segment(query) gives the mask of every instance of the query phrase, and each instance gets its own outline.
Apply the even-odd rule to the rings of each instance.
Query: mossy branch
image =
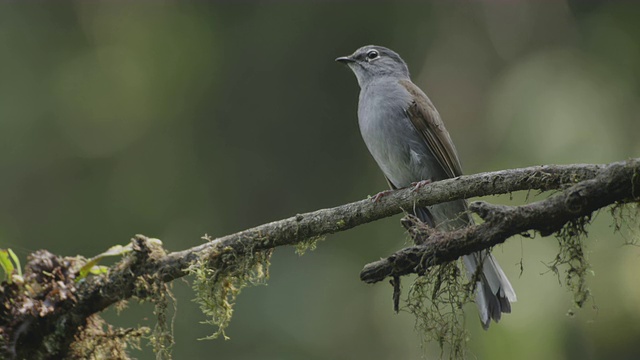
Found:
[[[520,206],[495,205],[480,201],[471,203],[468,208],[479,215],[485,222],[458,230],[449,232],[430,231],[422,244],[405,248],[384,259],[366,265],[360,275],[362,281],[369,283],[374,283],[383,280],[387,277],[396,277],[413,273],[420,274],[432,266],[446,263],[468,254],[495,246],[512,236],[533,230],[544,236],[559,232],[570,222],[581,222],[585,217],[589,218],[594,211],[606,206],[640,199],[640,161],[636,159],[625,162],[611,164],[601,169],[595,178],[582,181],[544,200]]]
[[[368,282],[378,281],[389,275],[418,272],[427,265],[454,259],[464,254],[493,246],[510,236],[531,229],[549,234],[571,219],[578,218],[606,205],[637,198],[639,191],[640,158],[604,165],[541,166],[484,173],[435,182],[419,189],[401,189],[394,191],[375,202],[369,199],[298,215],[218,238],[196,247],[168,254],[157,244],[140,235],[133,239],[133,252],[109,270],[108,274],[86,278],[76,282],[78,263],[84,263],[82,259],[57,257],[44,251],[32,257],[25,268],[25,288],[16,283],[0,285],[0,341],[0,358],[68,358],[71,345],[81,330],[87,327],[92,315],[131,297],[142,299],[158,297],[152,293],[158,283],[169,282],[193,272],[193,264],[199,264],[215,270],[225,267],[226,262],[280,246],[306,243],[321,236],[350,229],[357,226],[400,213],[415,206],[426,206],[463,198],[501,194],[522,190],[566,190],[549,199],[521,207],[499,207],[477,202],[471,209],[487,220],[484,224],[449,235],[437,234],[429,239],[435,250],[429,250],[424,247],[411,247],[391,257],[368,266],[363,277]],[[487,238],[472,235],[480,231],[488,232]]]

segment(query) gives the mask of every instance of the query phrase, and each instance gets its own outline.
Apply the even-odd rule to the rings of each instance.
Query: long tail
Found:
[[[464,256],[463,261],[465,265],[469,279],[477,278],[476,289],[476,303],[480,313],[480,317],[484,330],[488,329],[491,319],[498,323],[502,313],[511,313],[511,302],[517,301],[515,293],[509,281],[499,265],[493,256],[489,251],[484,251],[479,252]],[[482,272],[476,276],[476,272],[481,268]]]
[[[502,313],[511,313],[511,302],[517,302],[515,292],[503,271],[493,256],[488,250],[479,252],[464,256],[463,261],[467,271],[467,275],[470,280],[477,279],[476,288],[476,302],[480,313],[480,317],[484,330],[488,329],[491,319],[498,323]],[[424,222],[433,227],[446,231],[454,230],[474,223],[473,219],[467,214],[466,201],[455,201],[426,208],[414,208],[415,215]],[[478,270],[482,271],[476,275]]]

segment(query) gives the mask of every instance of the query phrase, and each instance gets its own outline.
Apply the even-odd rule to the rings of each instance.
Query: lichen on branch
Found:
[[[570,220],[586,216],[606,205],[637,201],[640,190],[640,158],[606,165],[589,165],[539,166],[471,175],[435,182],[417,189],[398,189],[374,202],[369,199],[293,216],[215,239],[195,247],[167,254],[142,236],[134,237],[132,245],[133,251],[106,273],[88,277],[77,283],[73,280],[77,275],[76,267],[66,266],[52,277],[42,276],[43,272],[36,271],[36,280],[30,288],[34,293],[26,292],[20,285],[4,283],[0,284],[0,301],[5,306],[0,311],[0,333],[3,343],[0,356],[4,358],[62,358],[69,355],[71,344],[94,314],[132,297],[140,299],[153,298],[155,292],[140,286],[140,279],[149,279],[151,284],[165,283],[190,274],[194,275],[196,289],[210,313],[212,322],[224,329],[234,301],[242,286],[264,280],[271,248],[294,245],[394,215],[414,206],[427,206],[459,199],[508,193],[521,190],[562,190],[548,199],[519,207],[500,207],[484,203],[473,203],[471,209],[485,218],[485,223],[456,232],[431,234],[425,245],[409,247],[381,261],[368,265],[360,276],[367,282],[377,282],[389,276],[397,277],[414,272],[425,272],[431,266],[454,260],[462,255],[494,246],[512,235],[532,230],[548,235],[559,230]],[[51,296],[55,301],[40,306],[37,302],[38,296]],[[52,291],[51,279],[65,286],[68,290]],[[19,312],[20,306],[30,303],[36,304],[31,311]],[[37,341],[18,341],[32,338]]]
[[[494,205],[484,202],[472,202],[468,208],[479,215],[486,222],[450,232],[434,232],[428,235],[424,243],[403,249],[386,258],[366,265],[360,275],[363,282],[372,283],[391,277],[423,272],[429,267],[451,261],[468,254],[492,247],[506,241],[509,237],[533,230],[545,237],[561,231],[567,223],[586,217],[590,217],[593,212],[612,204],[627,203],[634,203],[640,200],[640,160],[634,159],[626,162],[614,163],[602,168],[598,175],[591,179],[578,182],[546,199],[521,206]]]

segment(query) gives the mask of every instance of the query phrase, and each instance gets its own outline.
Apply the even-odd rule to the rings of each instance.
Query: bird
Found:
[[[405,188],[412,185],[421,186],[428,182],[462,176],[462,167],[455,146],[436,108],[424,92],[411,81],[408,66],[397,53],[385,47],[373,45],[368,45],[357,49],[352,55],[339,57],[335,61],[347,65],[355,75],[360,88],[358,107],[358,123],[362,137],[370,153],[386,178],[391,189]],[[515,291],[503,271],[489,250],[485,250],[462,257],[470,281],[476,280],[476,301],[482,326],[487,331],[492,320],[498,323],[503,313],[511,313],[511,303],[516,301]],[[412,209],[414,215],[429,226],[440,231],[451,231],[474,224],[473,219],[467,210],[466,200],[456,200],[450,202]],[[375,197],[384,196],[384,191]]]

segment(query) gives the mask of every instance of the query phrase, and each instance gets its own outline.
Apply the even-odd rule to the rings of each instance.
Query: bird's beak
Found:
[[[335,61],[341,63],[346,64],[355,62],[355,61],[352,57],[348,56],[342,56],[344,57],[339,57],[335,59]]]

